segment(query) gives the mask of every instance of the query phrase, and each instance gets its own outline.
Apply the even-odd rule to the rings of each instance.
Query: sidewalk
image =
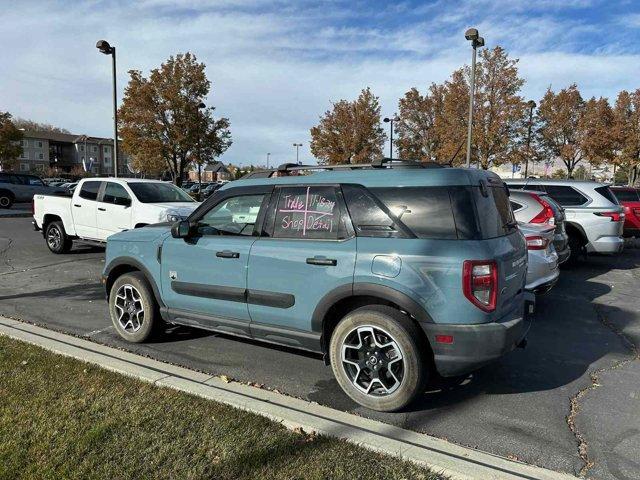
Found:
[[[159,385],[173,388],[259,414],[293,429],[300,428],[307,432],[314,432],[343,439],[377,451],[398,456],[425,465],[454,479],[567,479],[575,477],[512,461],[505,458],[458,446],[442,440],[329,408],[317,404],[237,383],[161,362],[123,351],[0,316],[0,334],[31,343],[61,354],[99,365],[104,368]]]

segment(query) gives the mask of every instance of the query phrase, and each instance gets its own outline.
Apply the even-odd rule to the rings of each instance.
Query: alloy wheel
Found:
[[[114,305],[118,316],[117,320],[122,329],[128,333],[135,333],[141,328],[144,321],[144,307],[141,294],[135,287],[130,284],[124,284],[118,290],[116,294]]]
[[[58,250],[62,243],[62,234],[56,226],[52,226],[47,233],[47,244],[51,250]]]
[[[7,196],[0,196],[0,207],[5,208],[6,208],[10,205],[11,201],[9,197]]]
[[[354,328],[346,336],[343,342],[341,354],[342,365],[347,376],[354,386],[364,394],[378,397],[390,395],[400,387],[405,373],[404,355],[397,341],[385,330],[376,326],[367,325]]]

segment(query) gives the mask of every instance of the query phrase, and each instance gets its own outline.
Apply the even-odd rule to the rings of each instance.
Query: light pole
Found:
[[[470,87],[469,110],[468,122],[467,145],[467,151],[466,160],[467,168],[470,168],[471,158],[472,133],[473,121],[474,96],[475,82],[475,73],[476,61],[477,47],[481,47],[484,46],[484,38],[479,36],[478,30],[474,28],[470,28],[465,33],[465,38],[471,42],[472,48],[472,61],[471,70]]]
[[[525,159],[525,167],[524,178],[528,178],[528,168],[529,158],[531,153],[530,146],[531,135],[532,125],[532,119],[533,111],[536,106],[536,101],[531,100],[526,103],[529,109],[529,119],[527,139],[527,153]]]
[[[386,123],[390,123],[390,159],[393,159],[393,122],[397,120],[396,115],[395,113],[393,117],[393,118],[386,117],[382,120]]]
[[[202,134],[201,129],[200,119],[199,118],[197,124],[198,128],[197,133],[198,135],[197,140],[198,170],[198,181],[199,185],[198,190],[198,200],[201,200],[202,192],[201,170],[202,166],[201,151],[201,138]],[[203,102],[199,102],[197,106],[197,111],[198,111],[207,107]]]
[[[271,153],[267,153],[267,170],[269,169],[270,165],[270,157]]]
[[[299,147],[303,146],[302,145],[302,143],[293,143],[293,145],[296,149],[296,163],[299,164]]]
[[[113,151],[114,167],[114,177],[118,177],[118,144],[117,121],[117,98],[116,75],[116,48],[111,46],[106,40],[101,40],[96,43],[96,48],[102,53],[106,55],[112,55],[112,74],[113,94],[113,98],[114,142],[113,146],[114,152]]]

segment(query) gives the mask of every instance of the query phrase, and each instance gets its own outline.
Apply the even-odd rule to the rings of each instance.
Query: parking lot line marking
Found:
[[[227,383],[219,378],[95,343],[85,339],[79,338],[0,316],[0,333],[72,357],[162,386],[173,388],[259,414],[293,428],[301,427],[305,430],[340,438],[368,448],[423,464],[435,471],[444,473],[454,479],[561,479],[576,478],[569,475],[517,462],[495,455],[459,446],[440,439],[329,408],[314,403],[237,383]]]

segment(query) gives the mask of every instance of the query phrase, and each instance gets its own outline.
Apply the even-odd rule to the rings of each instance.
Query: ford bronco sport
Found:
[[[218,331],[323,353],[343,390],[356,402],[378,411],[400,410],[424,391],[425,384],[436,375],[453,376],[464,374],[498,358],[522,343],[529,328],[524,305],[531,296],[524,291],[527,268],[527,248],[511,212],[506,185],[493,173],[480,170],[423,167],[420,163],[384,161],[368,166],[327,167],[283,166],[277,177],[234,181],[219,189],[184,221],[153,225],[112,235],[108,240],[103,281],[106,286],[111,318],[118,333],[127,341],[143,342],[164,322]]]

